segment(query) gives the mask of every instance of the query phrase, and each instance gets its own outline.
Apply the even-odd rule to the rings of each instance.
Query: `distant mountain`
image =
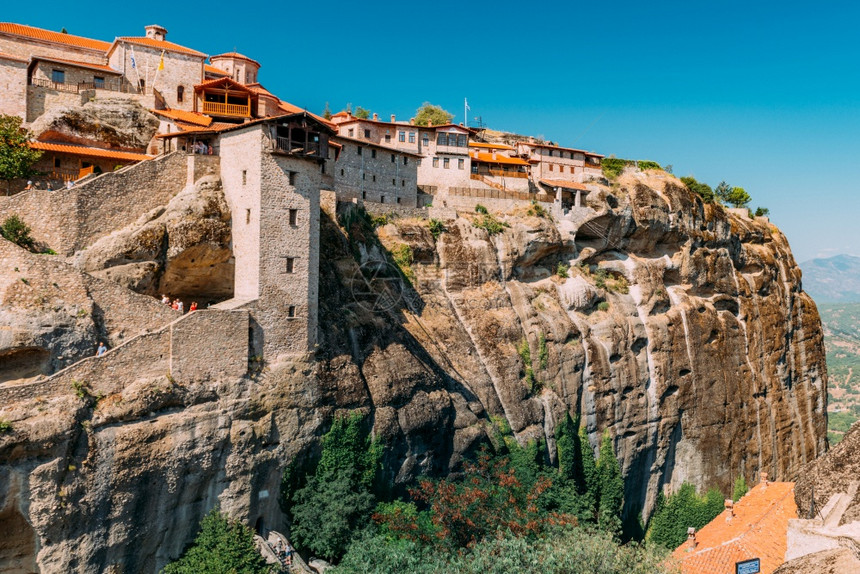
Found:
[[[860,302],[860,257],[848,255],[839,255],[829,258],[816,258],[800,264],[803,274],[803,289],[810,294],[817,303],[839,303]]]

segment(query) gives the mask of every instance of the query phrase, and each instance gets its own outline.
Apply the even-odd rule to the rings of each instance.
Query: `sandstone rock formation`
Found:
[[[611,432],[626,480],[625,515],[631,521],[651,511],[658,489],[685,481],[728,489],[735,477],[766,471],[776,480],[788,480],[825,449],[826,374],[819,319],[813,302],[801,289],[800,275],[784,237],[773,225],[728,215],[721,207],[704,205],[670,176],[627,174],[614,186],[588,196],[594,212],[583,225],[562,225],[542,217],[497,215],[509,226],[494,236],[473,225],[474,213],[445,222],[446,231],[434,239],[425,221],[402,219],[377,230],[378,240],[358,223],[346,231],[324,214],[321,232],[319,347],[307,358],[282,365],[252,365],[248,377],[208,382],[177,380],[155,373],[113,372],[123,390],[97,400],[70,394],[0,406],[0,415],[13,429],[0,436],[0,521],[20,533],[0,543],[0,560],[31,557],[21,572],[155,572],[189,542],[202,515],[215,504],[252,524],[280,529],[283,517],[276,501],[281,473],[287,462],[312,458],[334,411],[355,408],[369,414],[375,432],[386,444],[386,473],[400,486],[420,474],[449,473],[485,439],[489,417],[505,417],[520,440],[543,439],[555,457],[554,424],[567,412],[581,415],[594,447],[605,428]],[[146,230],[171,228],[166,213],[149,215],[81,258],[93,269],[157,260],[155,247],[138,257]],[[517,347],[528,340],[536,382],[529,385]],[[400,269],[391,262],[374,260],[386,251],[397,253]],[[570,264],[569,279],[557,276],[558,263]]]
[[[125,99],[101,98],[78,106],[53,109],[42,115],[31,125],[30,130],[36,138],[45,141],[64,142],[116,149],[145,150],[156,132],[160,121],[151,113],[136,102]]]
[[[75,256],[75,263],[77,267],[98,277],[109,279],[137,292],[152,295],[167,294],[185,299],[201,298],[200,305],[229,298],[233,290],[233,261],[230,246],[230,214],[217,176],[205,176],[178,194],[165,206],[144,214],[134,224],[101,239]]]

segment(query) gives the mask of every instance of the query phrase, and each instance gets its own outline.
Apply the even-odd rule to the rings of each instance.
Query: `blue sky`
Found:
[[[860,254],[860,226],[854,224],[860,207],[860,124],[857,25],[860,8],[849,3],[746,2],[597,2],[578,3],[434,2],[274,2],[270,3],[174,2],[126,10],[121,3],[61,2],[5,4],[0,19],[102,39],[141,34],[145,24],[158,23],[169,29],[169,40],[212,54],[235,49],[261,62],[260,82],[284,99],[319,113],[327,101],[335,112],[350,103],[405,120],[426,100],[442,106],[463,122],[463,97],[470,99],[470,125],[478,115],[490,127],[546,137],[559,143],[632,159],[650,159],[673,166],[676,175],[692,175],[714,186],[721,180],[747,188],[755,205],[770,207],[772,220],[787,234],[797,261],[840,253]]]

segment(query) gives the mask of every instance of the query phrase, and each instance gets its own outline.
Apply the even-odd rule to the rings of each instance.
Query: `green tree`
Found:
[[[743,475],[741,473],[734,482],[732,500],[735,501],[739,500],[742,497],[749,491],[748,486]]]
[[[587,511],[587,513],[593,521],[596,515],[600,489],[600,480],[593,449],[590,444],[585,426],[579,427],[579,443],[582,456],[582,477],[581,481],[584,486],[584,490],[582,494],[584,498],[583,504]]]
[[[35,243],[33,239],[30,235],[31,230],[29,226],[15,214],[13,214],[4,220],[0,228],[0,236],[26,249],[30,250],[34,249]]]
[[[41,156],[42,152],[29,147],[31,136],[29,132],[21,128],[22,118],[15,116],[0,114],[0,179],[7,182],[6,194],[9,195],[10,180],[29,177],[34,174],[33,166]]]
[[[722,202],[726,203],[730,194],[732,187],[724,181],[721,181],[714,190],[714,194],[717,199]]]
[[[163,568],[162,574],[267,574],[273,572],[255,547],[252,530],[240,522],[231,520],[215,508],[202,519],[200,531],[191,546],[187,548],[182,557]]]
[[[363,119],[369,119],[371,115],[371,111],[360,106],[357,106],[354,114],[356,118]]]
[[[623,508],[624,494],[624,483],[621,473],[620,465],[615,455],[610,435],[608,430],[604,430],[601,443],[600,454],[597,466],[600,488],[598,512],[598,524],[601,529],[617,536],[621,531],[621,513]]]
[[[699,529],[713,520],[723,509],[723,497],[718,489],[711,489],[703,496],[697,495],[695,487],[688,483],[683,483],[677,492],[665,498],[660,494],[650,522],[647,537],[650,541],[670,549],[678,548],[686,539],[688,527]]]
[[[381,466],[382,443],[371,439],[360,412],[334,417],[331,428],[323,438],[321,455],[314,471],[304,486],[299,486],[296,468],[291,465],[285,471],[282,481],[284,506],[292,518],[291,533],[297,546],[329,560],[335,559],[342,555],[351,537],[368,525],[375,498],[372,491]]]
[[[750,195],[746,192],[744,188],[738,187],[733,187],[729,193],[726,200],[730,204],[737,208],[745,207],[751,200]]]
[[[708,184],[702,182],[698,182],[693,176],[686,176],[680,178],[683,183],[694,193],[695,193],[701,197],[705,203],[713,203],[715,198],[714,192]]]
[[[332,114],[328,100],[325,104],[325,105],[324,109],[322,113],[323,118],[327,120],[331,118]]]
[[[757,217],[768,216],[770,212],[768,208],[760,206],[756,208],[754,215]]]
[[[415,118],[415,124],[421,126],[427,126],[431,121],[434,126],[448,124],[453,120],[453,115],[439,106],[434,105],[428,102],[424,102],[421,107],[417,110]]]

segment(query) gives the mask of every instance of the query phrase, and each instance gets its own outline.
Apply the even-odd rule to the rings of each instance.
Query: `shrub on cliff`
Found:
[[[27,224],[16,215],[12,215],[6,218],[0,227],[0,236],[24,248],[33,251],[35,243],[30,234],[31,230]]]
[[[712,188],[707,184],[702,182],[698,182],[693,176],[686,176],[679,179],[687,186],[689,190],[701,197],[705,203],[714,203],[715,198],[715,194]]]
[[[192,544],[179,559],[169,564],[163,569],[162,574],[269,574],[274,572],[255,548],[252,530],[240,522],[232,520],[214,508],[202,519],[200,531]]]
[[[601,529],[611,534],[618,536],[621,532],[621,515],[624,497],[624,484],[619,463],[615,455],[610,435],[608,430],[604,430],[601,443],[600,454],[597,465],[597,471],[599,482],[598,524]]]
[[[647,535],[647,540],[671,549],[677,548],[687,539],[687,528],[692,527],[698,529],[704,526],[714,519],[724,508],[724,498],[718,489],[711,489],[703,496],[697,495],[695,487],[688,483],[683,483],[677,492],[666,497],[659,493],[654,513],[651,519]]]
[[[41,156],[43,152],[29,148],[30,135],[29,131],[21,129],[22,117],[0,114],[0,180],[7,181],[6,194],[8,195],[11,180],[28,177],[34,173],[33,166]]]

